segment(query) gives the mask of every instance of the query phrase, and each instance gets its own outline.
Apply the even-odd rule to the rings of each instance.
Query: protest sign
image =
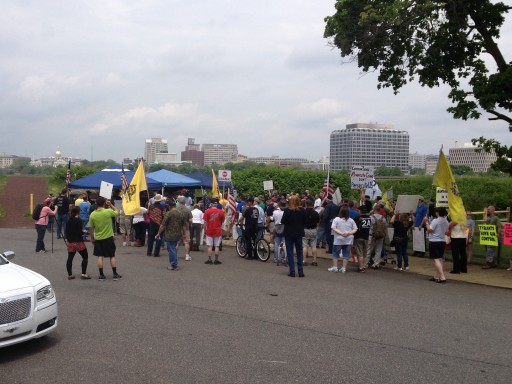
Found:
[[[478,226],[480,234],[480,245],[498,246],[498,239],[495,225],[489,224],[478,224]]]
[[[448,199],[448,191],[445,189],[438,187],[436,189],[436,207],[447,207],[449,206]]]
[[[512,245],[512,223],[505,223],[504,226],[504,233],[503,244],[506,245]]]
[[[107,199],[111,199],[112,198],[113,184],[109,183],[105,181],[101,181],[100,190],[99,195]]]
[[[350,172],[351,189],[373,188],[376,182],[374,176],[374,169],[369,167],[359,166],[353,166]]]

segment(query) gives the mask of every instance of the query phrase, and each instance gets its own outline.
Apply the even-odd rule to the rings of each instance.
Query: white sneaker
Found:
[[[402,271],[402,268],[395,267],[394,270],[397,271]]]
[[[330,272],[334,272],[337,273],[339,271],[337,267],[331,266],[333,267],[328,268],[329,273]]]
[[[339,272],[344,273],[346,273],[346,268],[341,268],[339,271]]]
[[[405,271],[409,271],[409,267],[405,267]]]
[[[125,242],[123,242],[122,245],[124,247],[128,244]]]
[[[186,261],[190,261],[192,259],[190,255],[186,255],[185,259]]]

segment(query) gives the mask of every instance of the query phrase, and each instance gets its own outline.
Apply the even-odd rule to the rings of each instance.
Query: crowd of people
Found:
[[[179,271],[178,247],[183,246],[185,253],[185,261],[191,261],[190,250],[199,251],[202,245],[208,254],[205,264],[219,265],[223,239],[230,239],[235,225],[243,226],[247,259],[252,260],[258,259],[255,241],[266,235],[274,246],[274,264],[288,266],[288,277],[304,277],[304,266],[308,265],[308,255],[312,260],[310,266],[317,266],[318,249],[324,248],[333,260],[327,271],[337,273],[347,273],[351,259],[357,272],[363,273],[369,268],[378,269],[386,263],[387,251],[384,245],[388,229],[392,228],[389,244],[396,252],[396,272],[409,271],[408,247],[414,230],[424,234],[424,246],[413,254],[424,258],[427,245],[430,258],[434,260],[434,273],[430,281],[443,284],[447,280],[443,269],[444,253],[447,243],[451,245],[453,262],[451,274],[468,273],[467,265],[471,260],[476,223],[467,211],[467,222],[463,225],[447,219],[448,213],[444,207],[436,208],[433,199],[428,205],[421,197],[413,211],[403,212],[387,208],[379,196],[373,203],[362,191],[359,202],[344,199],[339,205],[321,192],[312,197],[307,190],[301,194],[271,194],[267,197],[259,196],[239,197],[236,207],[227,203],[227,199],[205,196],[195,203],[187,190],[167,196],[154,192],[151,198],[143,200],[140,210],[136,215],[126,215],[123,211],[118,191],[109,199],[100,196],[94,199],[90,193],[81,194],[72,204],[65,188],[57,198],[50,196],[44,200],[35,224],[37,235],[36,252],[45,253],[44,235],[46,231],[53,231],[56,223],[57,238],[65,238],[68,254],[66,266],[69,280],[75,278],[72,272],[73,258],[77,252],[82,256],[81,279],[91,279],[87,273],[88,257],[86,242],[91,240],[97,261],[100,281],[105,280],[104,258],[109,258],[114,280],[123,278],[117,272],[115,234],[121,235],[123,247],[129,246],[145,248],[147,256],[158,257],[165,245],[169,261],[168,270]],[[502,235],[503,227],[491,205],[487,210],[486,222],[495,226],[497,234]],[[482,268],[489,269],[496,267],[496,246],[486,246],[486,265]],[[286,252],[281,255],[279,251],[284,245]]]

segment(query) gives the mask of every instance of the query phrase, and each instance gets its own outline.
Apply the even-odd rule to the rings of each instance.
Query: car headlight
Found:
[[[51,285],[49,285],[42,288],[37,291],[37,301],[39,302],[45,300],[49,300],[53,298],[55,296],[54,291]]]

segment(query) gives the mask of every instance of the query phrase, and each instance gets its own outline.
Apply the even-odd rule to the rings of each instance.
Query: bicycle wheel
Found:
[[[270,256],[270,246],[268,242],[264,239],[259,239],[256,244],[257,250],[257,254],[259,259],[264,262],[268,261],[268,260]]]
[[[243,236],[239,236],[236,241],[236,250],[238,255],[243,258],[246,257],[247,253],[245,238]]]

